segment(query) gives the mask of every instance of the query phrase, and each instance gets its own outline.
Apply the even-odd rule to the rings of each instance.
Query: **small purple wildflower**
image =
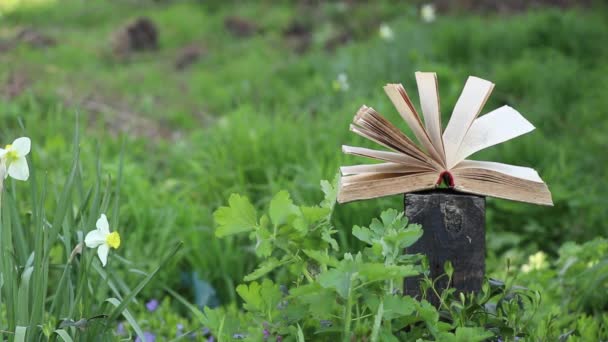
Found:
[[[232,337],[235,339],[244,339],[246,336],[244,334],[238,333],[234,333]]]
[[[178,323],[176,327],[176,335],[178,336],[183,334],[183,330],[184,328],[183,324],[179,323]]]
[[[213,336],[209,336],[207,339],[207,342],[215,342],[215,338]]]
[[[265,329],[263,330],[264,340],[267,340],[270,336],[270,331],[267,329]]]
[[[206,336],[210,334],[210,330],[206,327],[204,327],[203,326],[202,331],[203,336]]]
[[[281,342],[283,341],[283,337],[280,335],[279,334],[276,338],[276,342]]]
[[[152,333],[148,331],[145,331],[144,334],[144,340],[143,340],[138,336],[135,340],[135,342],[155,342],[156,338],[156,336]]]
[[[158,300],[154,299],[152,299],[146,303],[146,308],[149,312],[153,312],[156,311],[159,305],[159,304]]]
[[[117,335],[124,335],[126,334],[126,330],[123,322],[119,322],[117,326],[117,327],[116,331]]]

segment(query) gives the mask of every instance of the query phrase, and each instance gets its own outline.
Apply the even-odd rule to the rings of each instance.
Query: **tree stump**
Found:
[[[405,195],[405,213],[410,223],[421,224],[423,231],[423,236],[413,245],[405,250],[409,254],[421,253],[427,256],[429,263],[431,280],[441,277],[436,284],[436,288],[439,293],[448,286],[444,270],[444,265],[448,260],[452,263],[454,270],[451,286],[458,291],[467,293],[478,292],[481,288],[485,273],[485,197],[461,193],[446,189],[439,189]],[[404,293],[413,297],[421,298],[420,277],[405,278],[404,285]],[[429,294],[428,300],[438,307],[439,301],[435,294]]]

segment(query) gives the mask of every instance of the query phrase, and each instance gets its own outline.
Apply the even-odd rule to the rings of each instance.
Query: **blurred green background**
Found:
[[[184,274],[193,274],[215,287],[221,304],[235,301],[234,287],[256,262],[252,247],[237,239],[215,239],[211,213],[233,193],[245,194],[262,207],[279,189],[287,189],[297,202],[314,203],[322,198],[319,181],[334,178],[340,165],[364,161],[341,155],[340,145],[370,145],[347,130],[350,120],[362,103],[373,107],[406,130],[382,89],[385,83],[403,83],[417,105],[414,71],[437,71],[444,124],[469,74],[493,81],[497,85],[483,113],[505,104],[513,106],[538,128],[532,133],[475,155],[474,159],[498,161],[536,168],[553,192],[554,208],[488,198],[487,227],[489,274],[501,272],[509,260],[523,262],[528,254],[542,250],[553,256],[566,241],[583,242],[606,234],[608,226],[608,16],[605,4],[569,1],[481,1],[437,2],[433,16],[421,15],[422,2],[364,1],[286,1],[232,2],[204,1],[0,0],[0,137],[3,144],[24,133],[33,139],[33,163],[46,171],[51,187],[60,185],[69,168],[71,141],[78,118],[82,132],[83,170],[93,175],[98,152],[109,182],[113,182],[122,146],[125,158],[119,229],[124,241],[118,254],[143,268],[156,264],[160,252],[182,239],[187,245],[171,268],[164,269],[156,286],[147,287],[145,296],[161,296],[163,283],[179,289],[192,300]],[[348,229],[354,224],[366,224],[384,208],[402,208],[402,195],[338,206],[335,221],[343,247],[354,248]]]

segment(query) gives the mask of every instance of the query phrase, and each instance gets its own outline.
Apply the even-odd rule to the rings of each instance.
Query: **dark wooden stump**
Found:
[[[406,250],[407,254],[421,253],[428,257],[430,269],[430,278],[435,279],[444,274],[444,265],[447,260],[452,263],[454,270],[451,287],[466,293],[480,291],[485,273],[485,197],[460,193],[447,189],[405,194],[405,213],[411,223],[421,224],[424,232],[420,240]],[[404,294],[420,298],[420,277],[405,278],[404,287]],[[443,276],[436,284],[438,292],[447,287],[447,276]],[[429,294],[428,298],[434,305],[438,306],[438,297]]]

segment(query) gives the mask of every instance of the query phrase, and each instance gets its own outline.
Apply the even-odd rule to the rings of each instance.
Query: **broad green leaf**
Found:
[[[276,226],[286,223],[288,218],[299,213],[299,208],[293,204],[289,194],[287,191],[281,191],[276,194],[270,203],[269,210],[269,215],[272,223]]]
[[[244,306],[247,310],[252,311],[263,311],[263,299],[260,294],[261,285],[255,281],[248,285],[244,284],[238,285],[236,289],[237,293],[240,295],[244,302]]]
[[[327,252],[323,252],[318,250],[312,250],[306,249],[302,251],[307,255],[307,256],[316,261],[320,264],[329,266],[334,267],[338,267],[339,263],[339,261],[335,258],[329,255],[328,254]]]
[[[396,221],[400,220],[403,216],[403,212],[399,212],[395,209],[388,209],[384,211],[383,211],[380,216],[383,223],[385,227],[389,227],[393,225]],[[407,224],[407,218],[405,223]]]
[[[216,232],[216,236],[221,237],[253,230],[257,224],[257,216],[255,208],[246,197],[236,194],[232,194],[229,199],[229,207],[221,207],[214,212],[214,219],[218,226]]]
[[[358,226],[354,226],[352,230],[352,233],[355,237],[364,242],[371,245],[373,243],[372,240],[372,232],[367,228]]]
[[[255,250],[256,254],[260,257],[267,257],[271,255],[273,250],[272,241],[272,235],[270,231],[264,227],[260,227],[260,228],[256,230],[255,234],[256,240]]]
[[[486,330],[480,327],[457,327],[455,334],[445,332],[440,334],[439,335],[439,339],[443,341],[450,342],[480,342],[485,341],[489,338],[495,335],[491,332]]]
[[[343,298],[347,298],[349,290],[350,289],[353,277],[356,273],[355,266],[353,262],[347,261],[342,261],[339,267],[327,271],[321,274],[318,279],[319,283],[322,287],[327,288],[335,289],[338,294]]]
[[[270,311],[274,311],[282,297],[282,294],[278,286],[268,279],[266,279],[260,284],[255,281],[249,284],[249,286],[243,284],[239,285],[236,289],[237,292],[245,302],[244,307],[250,311],[258,311],[266,314]]]
[[[300,209],[302,213],[305,220],[310,224],[320,221],[328,217],[327,216],[331,213],[330,209],[325,207],[311,206],[301,206]]]
[[[411,225],[404,229],[403,228],[397,231],[392,231],[393,233],[385,236],[384,239],[392,245],[399,249],[403,249],[412,245],[422,237],[423,231],[420,225]]]
[[[359,271],[362,277],[365,277],[367,281],[375,281],[386,280],[409,277],[419,274],[415,267],[411,265],[385,265],[381,263],[366,263],[359,266]]]
[[[244,277],[244,281],[249,282],[257,279],[263,276],[272,271],[276,268],[284,264],[286,262],[282,262],[275,258],[269,258],[263,262],[252,272]]]
[[[384,297],[384,311],[383,316],[385,320],[390,320],[404,316],[410,315],[414,313],[416,309],[416,301],[412,298],[408,296],[394,295],[388,295]]]
[[[334,291],[331,289],[322,288],[319,283],[313,283],[311,284],[303,285],[290,290],[289,298],[295,298],[299,302],[308,306],[308,310],[312,316],[322,319],[327,319],[331,317],[337,307],[336,302],[337,297]]]

